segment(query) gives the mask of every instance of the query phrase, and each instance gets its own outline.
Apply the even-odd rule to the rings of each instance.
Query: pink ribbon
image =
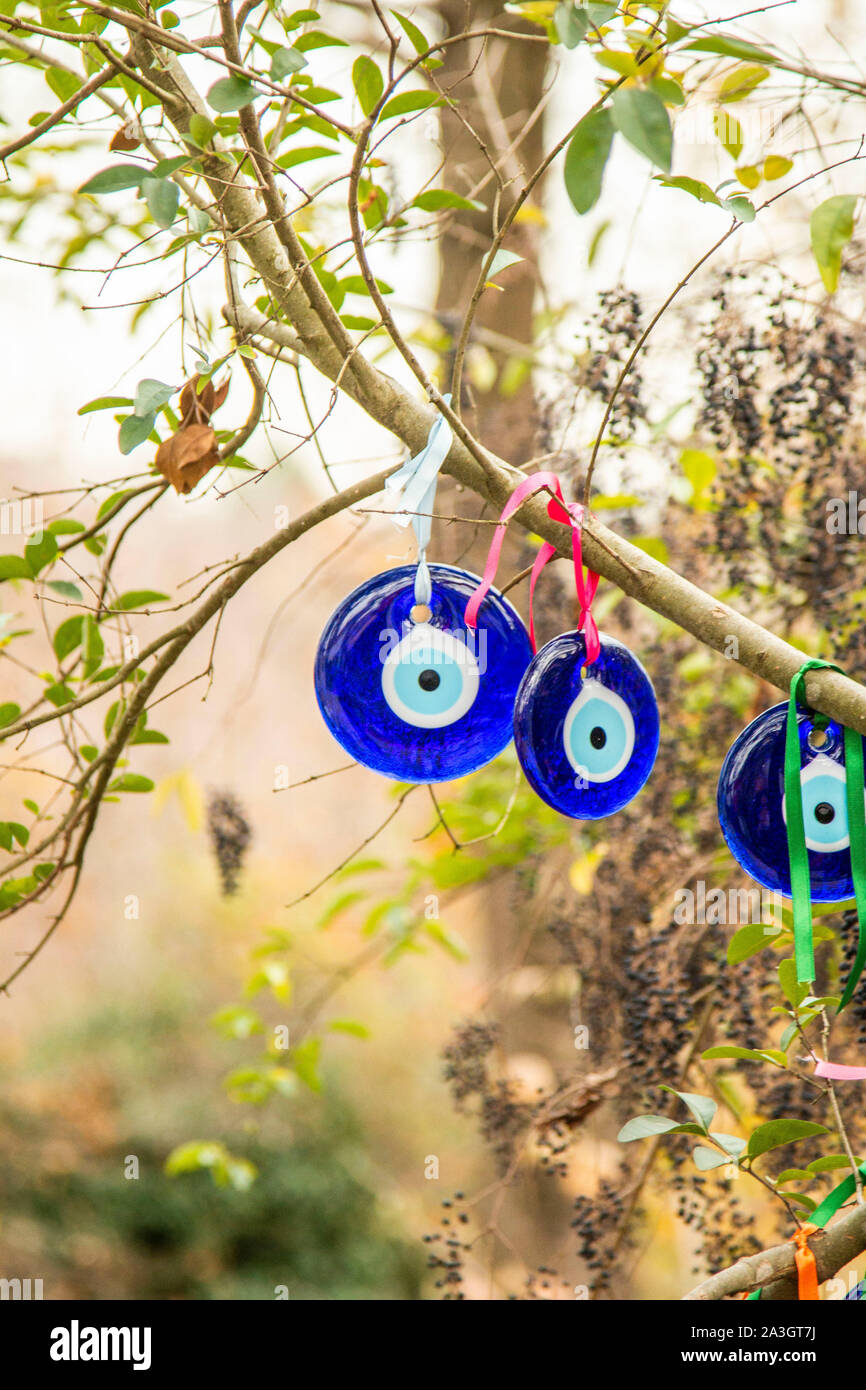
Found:
[[[586,645],[585,665],[593,664],[600,652],[599,634],[591,609],[599,580],[598,574],[588,570],[584,578],[581,537],[584,508],[581,504],[565,502],[559,477],[553,472],[539,472],[523,480],[508,499],[494,533],[481,582],[467,603],[464,620],[468,627],[475,629],[480,608],[495,579],[508,520],[530,495],[546,488],[553,493],[547,508],[550,518],[571,526],[576,590],[579,606],[578,630],[584,630]],[[530,620],[529,631],[533,652],[537,651],[534,626],[533,600],[536,583],[543,568],[556,553],[556,546],[544,541],[533,564],[530,581]]]
[[[816,1065],[814,1075],[818,1077],[834,1080],[866,1080],[866,1067],[837,1064],[827,1061],[819,1060]]]

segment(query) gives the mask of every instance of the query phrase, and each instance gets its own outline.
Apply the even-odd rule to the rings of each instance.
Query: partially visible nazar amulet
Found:
[[[791,885],[785,803],[785,737],[788,703],[781,703],[760,714],[738,737],[725,757],[718,784],[718,813],[723,835],[734,858],[762,886],[791,897]],[[798,709],[797,717],[800,754],[803,815],[812,901],[839,902],[852,898],[854,890],[849,844],[843,727],[830,719],[824,728],[817,727],[808,710]]]

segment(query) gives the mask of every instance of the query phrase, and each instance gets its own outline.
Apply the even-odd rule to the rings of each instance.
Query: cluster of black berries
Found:
[[[215,792],[209,797],[207,811],[208,830],[217,861],[223,893],[228,896],[236,892],[244,857],[251,840],[251,828],[236,798],[229,792]]]
[[[452,1222],[456,1220],[458,1224],[464,1226],[469,1223],[469,1216],[463,1205],[465,1199],[463,1192],[455,1192],[453,1201],[445,1198],[441,1204],[445,1212],[440,1223],[447,1231],[427,1234],[421,1238],[428,1247],[428,1268],[436,1272],[435,1288],[443,1291],[444,1301],[461,1301],[466,1297],[461,1286],[464,1279],[464,1254],[471,1247],[454,1233]]]

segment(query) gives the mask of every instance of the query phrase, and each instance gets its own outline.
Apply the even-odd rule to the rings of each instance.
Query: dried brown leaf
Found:
[[[111,139],[109,149],[113,151],[122,151],[126,152],[133,151],[140,146],[141,140],[134,132],[134,128],[128,123],[120,128]]]
[[[229,391],[230,377],[226,378],[221,385],[215,388],[212,379],[208,378],[200,392],[197,388],[200,378],[197,374],[185,384],[181,392],[180,401],[181,425],[186,426],[192,424],[207,424],[211,416],[224,402]]]
[[[209,425],[197,423],[183,426],[171,437],[160,445],[155,460],[157,467],[179,494],[188,494],[210,470],[221,463],[215,431]]]

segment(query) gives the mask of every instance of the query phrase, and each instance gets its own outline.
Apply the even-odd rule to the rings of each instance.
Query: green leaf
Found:
[[[579,9],[569,0],[559,4],[554,12],[553,23],[560,43],[568,49],[574,49],[585,36],[590,26],[589,16],[584,8]]]
[[[368,55],[362,55],[355,60],[352,69],[352,79],[354,88],[364,115],[369,117],[381,99],[384,89],[384,80],[376,63]]]
[[[593,498],[593,511],[606,510],[627,509],[644,504],[642,498],[632,494],[617,493],[608,495],[598,495]]]
[[[705,1050],[702,1054],[703,1059],[708,1060],[725,1058],[758,1061],[762,1062],[767,1060],[760,1051],[734,1045],[722,1045]]]
[[[190,165],[191,157],[186,154],[160,160],[148,172],[148,177],[154,179],[165,179],[185,166]]]
[[[850,1168],[850,1162],[846,1154],[834,1154],[820,1157],[807,1165],[810,1174],[818,1174],[845,1168]]]
[[[740,157],[744,143],[742,125],[736,117],[725,111],[715,111],[713,119],[714,131],[721,144],[728,154],[736,160]]]
[[[306,32],[297,38],[295,45],[297,49],[304,52],[315,49],[340,46],[348,46],[348,41],[337,36],[320,30]]]
[[[693,1151],[693,1158],[698,1169],[702,1171],[707,1171],[728,1165],[732,1160],[730,1155],[719,1153],[715,1150],[702,1146],[697,1146]]]
[[[122,421],[118,436],[118,445],[121,453],[127,455],[142,443],[146,441],[155,425],[155,414],[151,413],[146,416],[130,415]]]
[[[734,1157],[741,1155],[746,1150],[746,1142],[742,1137],[720,1132],[711,1132],[710,1137],[723,1148],[729,1154]]]
[[[424,90],[419,90],[401,93],[390,99],[383,108],[380,114],[380,121],[443,105],[443,100],[438,94]]]
[[[745,65],[736,69],[725,77],[718,92],[718,100],[723,103],[731,103],[745,99],[770,75],[766,67],[759,65]]]
[[[601,26],[607,23],[617,15],[618,3],[611,3],[609,1],[606,3],[587,3],[586,8],[591,24],[595,26]]]
[[[680,1092],[669,1086],[662,1086],[663,1089],[678,1097],[688,1108],[697,1122],[704,1130],[708,1129],[718,1108],[716,1102],[707,1097],[693,1093]]]
[[[784,1170],[775,1180],[777,1185],[794,1181],[812,1181],[815,1175],[806,1169],[794,1168]]]
[[[83,618],[82,633],[82,655],[84,663],[84,675],[89,676],[99,669],[104,653],[104,645],[99,627],[93,615],[87,613]]]
[[[262,1033],[264,1029],[261,1019],[255,1011],[246,1006],[239,1005],[228,1007],[220,1011],[212,1017],[211,1023],[225,1038],[244,1040],[256,1034]]]
[[[133,164],[118,164],[107,167],[94,175],[78,189],[79,193],[101,194],[137,188],[149,172],[145,167]]]
[[[61,708],[75,699],[75,694],[69,687],[64,684],[54,683],[47,687],[44,693],[46,699],[56,707]]]
[[[420,194],[408,205],[422,211],[433,212],[448,208],[466,209],[479,211],[484,209],[485,205],[475,200],[470,199],[449,190],[435,189]]]
[[[169,179],[146,178],[142,181],[141,191],[152,217],[157,224],[165,228],[171,226],[177,215],[180,191],[178,185]]]
[[[854,218],[857,200],[856,195],[839,195],[827,199],[814,210],[810,219],[810,234],[812,249],[827,293],[833,294],[838,286],[841,267],[842,251],[852,237],[854,228]]]
[[[83,622],[83,615],[76,615],[66,620],[56,629],[53,640],[53,649],[59,660],[63,660],[67,656],[81,643]]]
[[[354,294],[366,297],[368,293],[367,287],[361,275],[350,275],[343,278],[340,283],[345,294]],[[377,277],[376,284],[381,294],[386,295],[394,293],[393,286]]]
[[[412,20],[392,9],[391,13],[400,25],[406,35],[409,39],[417,54],[422,54],[432,46],[423,33]]]
[[[242,109],[256,100],[259,94],[256,88],[245,79],[237,76],[232,76],[219,80],[208,89],[206,99],[211,108],[220,113],[228,113]]]
[[[318,1073],[318,1066],[321,1049],[321,1039],[312,1037],[307,1039],[292,1050],[291,1057],[292,1064],[298,1077],[312,1090],[316,1092],[321,1091],[321,1083]]]
[[[74,74],[57,68],[49,68],[45,74],[46,81],[52,92],[58,97],[61,102],[65,102],[77,92],[83,84],[80,78]]]
[[[768,924],[752,923],[740,928],[730,940],[727,949],[727,962],[731,965],[735,965],[767,948],[779,939],[781,930]]]
[[[787,1051],[798,1032],[798,1028],[796,1023],[792,1022],[784,1029],[779,1041],[781,1049]]]
[[[783,995],[794,1008],[798,1008],[809,993],[809,983],[798,983],[797,978],[796,964],[794,958],[788,958],[779,962],[778,971],[778,978]]]
[[[16,703],[9,702],[0,704],[0,728],[4,728],[18,719],[21,713],[20,707]]]
[[[154,783],[150,778],[134,773],[124,773],[110,784],[108,790],[115,792],[146,793],[154,790]]]
[[[370,1030],[363,1024],[354,1020],[348,1019],[339,1019],[331,1021],[328,1025],[331,1031],[339,1032],[365,1039],[370,1038]]]
[[[16,555],[0,555],[0,581],[16,578],[26,578],[30,579],[33,577],[31,567],[24,558]]]
[[[829,1132],[825,1126],[813,1122],[796,1119],[781,1119],[768,1122],[758,1127],[749,1138],[747,1151],[750,1158],[756,1158],[773,1149],[809,1137]]]
[[[83,595],[79,587],[73,583],[68,581],[48,581],[48,588],[57,593],[63,597],[79,603],[83,601]]]
[[[750,223],[755,220],[756,211],[752,203],[744,196],[738,195],[721,201],[721,206],[744,223]]]
[[[685,104],[685,95],[679,82],[670,77],[657,76],[651,80],[651,90],[667,105],[681,106]]]
[[[158,591],[144,590],[128,591],[117,598],[111,607],[115,611],[126,611],[143,608],[153,603],[169,601],[169,596]]]
[[[272,55],[271,76],[275,81],[281,82],[288,76],[298,72],[308,65],[307,60],[302,52],[295,48],[281,47]]]
[[[55,558],[58,552],[57,542],[53,534],[47,531],[42,534],[41,539],[30,541],[25,547],[25,558],[30,567],[31,574],[35,577]]]
[[[501,248],[499,248],[496,252],[487,274],[489,279],[501,271],[514,264],[522,262],[524,258],[517,253]]]
[[[145,379],[139,382],[134,403],[134,415],[142,417],[149,415],[168,403],[178,388],[167,384],[157,379]]]
[[[664,540],[657,536],[638,536],[631,538],[631,543],[657,561],[662,564],[668,564],[669,558],[668,548]]]
[[[92,412],[119,407],[127,407],[134,404],[131,398],[116,396],[105,396],[96,398],[82,406],[76,413],[81,416]]]
[[[667,1117],[653,1114],[647,1114],[633,1118],[627,1122],[617,1135],[618,1142],[624,1143],[668,1133],[677,1129],[677,1122]]]
[[[367,897],[363,891],[355,890],[350,890],[336,896],[327,907],[317,921],[316,926],[320,929],[326,928],[353,904]]]
[[[604,171],[611,147],[614,131],[614,125],[608,110],[604,109],[586,115],[578,124],[567,148],[564,172],[566,190],[572,204],[578,213],[582,215],[590,211],[597,201],[601,193]]]
[[[124,500],[130,498],[133,494],[133,489],[120,489],[122,490],[109,494],[100,505],[97,511],[97,520],[102,520],[109,512],[120,504]]]
[[[709,185],[699,180],[686,176],[669,176],[653,175],[654,180],[663,186],[675,188],[688,193],[699,201],[705,203],[722,206],[721,200]]]
[[[200,113],[195,113],[190,117],[189,134],[193,143],[200,149],[205,149],[210,145],[217,130],[216,125],[206,116]]]
[[[720,34],[712,37],[702,38],[684,45],[687,51],[701,51],[733,58],[763,62],[774,64],[775,58],[770,52],[746,41],[730,36]]]
[[[296,147],[278,158],[276,162],[282,169],[289,169],[299,164],[326,157],[333,157],[337,152],[333,147],[307,146],[305,147]]]
[[[634,88],[621,88],[614,92],[611,103],[611,113],[614,124],[630,144],[653,163],[666,171],[670,171],[672,152],[672,134],[669,115],[663,101],[651,91]]]
[[[802,1194],[795,1194],[788,1190],[786,1197],[789,1204],[793,1204],[802,1208],[809,1213],[813,1212],[817,1206],[817,1202],[813,1199]]]

